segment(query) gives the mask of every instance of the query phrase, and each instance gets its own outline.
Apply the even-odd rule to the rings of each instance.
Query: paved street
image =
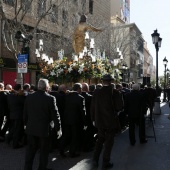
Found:
[[[155,142],[154,138],[148,138],[148,144],[140,144],[139,141],[138,135],[135,136],[137,141],[135,146],[131,146],[129,143],[128,134],[128,130],[120,134],[115,137],[115,143],[112,152],[112,160],[115,166],[111,169],[120,170],[169,170],[170,168],[170,120],[166,117],[170,113],[170,109],[168,104],[162,103],[161,106],[162,115],[155,115],[155,129],[156,137],[157,141]],[[90,170],[94,169],[91,163],[91,159],[93,152],[86,153],[82,153],[80,157],[76,158],[68,158],[64,159],[59,156],[57,151],[50,154],[49,161],[49,167],[55,170],[69,170],[67,169],[76,170]],[[11,147],[4,143],[0,143],[0,170],[23,170],[25,152],[25,148],[15,150],[11,148]],[[148,120],[146,123],[146,132],[148,136],[153,136],[153,130],[150,122]],[[34,169],[37,169],[38,163],[38,153],[35,160]],[[100,161],[100,166],[96,169],[101,170],[102,168],[102,161]]]

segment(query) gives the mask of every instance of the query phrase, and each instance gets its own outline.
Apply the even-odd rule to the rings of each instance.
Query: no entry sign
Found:
[[[28,54],[18,54],[18,73],[27,73],[28,67]]]

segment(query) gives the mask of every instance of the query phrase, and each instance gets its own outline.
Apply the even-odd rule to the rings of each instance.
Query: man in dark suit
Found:
[[[128,115],[129,123],[129,135],[130,143],[132,146],[135,145],[136,141],[135,136],[135,125],[139,125],[139,133],[140,143],[146,143],[147,141],[145,133],[145,119],[144,114],[145,114],[144,110],[146,110],[145,105],[145,100],[144,96],[140,90],[140,88],[139,84],[133,84],[132,86],[132,90],[131,92],[126,94],[125,97],[125,111]]]
[[[62,136],[64,133],[63,119],[65,104],[66,88],[67,87],[63,84],[62,83],[59,87],[57,84],[53,84],[52,87],[51,92],[50,90],[50,94],[56,98],[56,101],[58,109],[60,116],[61,124],[62,132]],[[57,137],[57,133],[53,127],[51,130],[51,136],[50,134],[51,138],[50,136],[51,140],[51,146],[52,148],[50,149],[56,149],[58,147],[62,137],[61,136],[60,140],[57,140],[56,135]]]
[[[9,130],[9,133],[6,138],[6,142],[9,143],[10,143],[11,140],[13,140],[13,148],[16,149],[20,148],[22,147],[21,140],[24,136],[24,130],[23,115],[23,111],[25,99],[26,97],[22,89],[21,88],[21,84],[16,84],[14,87],[14,89],[7,97],[9,111],[11,126]]]
[[[85,124],[85,117],[86,113],[85,106],[85,102],[84,97],[80,95],[82,87],[83,86],[79,83],[75,83],[73,87],[73,91],[66,95],[65,100],[64,120],[64,128],[65,132],[61,141],[60,151],[60,155],[62,156],[66,156],[64,153],[65,149],[69,139],[71,138],[71,141],[69,149],[69,153],[71,157],[75,157],[79,156],[78,152],[80,145],[80,139],[82,130]]]
[[[91,95],[87,92],[89,92],[89,85],[86,83],[82,83],[82,90],[81,94],[85,99],[86,116],[86,122],[87,128],[84,132],[83,135],[84,136],[83,139],[83,150],[86,151],[90,151],[94,145],[94,131],[95,131],[91,118],[90,110],[91,104],[92,95]]]
[[[157,98],[157,94],[156,89],[152,88],[151,85],[152,84],[147,84],[147,87],[145,91],[146,91],[146,96],[147,94],[146,101],[150,111],[150,120],[152,120],[153,114],[154,103],[156,98]]]
[[[98,166],[98,163],[99,159],[103,146],[103,144],[105,144],[105,148],[103,154],[103,167],[106,168],[111,168],[114,164],[110,162],[110,158],[112,147],[114,142],[114,138],[116,125],[114,121],[117,116],[116,112],[122,111],[123,107],[123,100],[119,91],[115,89],[111,86],[111,82],[113,79],[111,75],[107,74],[105,75],[104,75],[102,79],[103,81],[103,85],[101,89],[96,89],[94,93],[92,98],[91,109],[91,115],[92,119],[95,123],[95,125],[98,130],[98,140],[97,140],[95,149],[93,157],[93,162],[94,166]]]
[[[5,138],[3,137],[5,137],[6,129],[4,129],[4,127],[3,122],[4,124],[4,117],[7,116],[8,116],[8,107],[7,98],[8,92],[6,91],[4,91],[4,84],[2,83],[0,83],[0,143],[2,140],[3,142]],[[3,126],[2,128],[2,124]]]
[[[47,79],[40,79],[38,83],[38,91],[31,94],[27,96],[24,107],[24,120],[26,127],[26,132],[28,141],[28,145],[26,150],[25,165],[24,170],[32,170],[33,161],[37,150],[39,147],[40,151],[40,159],[39,166],[38,170],[47,170],[46,166],[47,166],[48,162],[49,146],[49,135],[50,123],[53,121],[56,130],[58,135],[58,138],[61,137],[61,130],[60,119],[57,106],[56,105],[56,101],[55,97],[54,97],[47,93],[47,92],[49,88],[49,84]]]

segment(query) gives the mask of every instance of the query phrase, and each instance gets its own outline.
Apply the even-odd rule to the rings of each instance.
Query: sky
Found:
[[[130,0],[130,23],[135,23],[139,29],[142,33],[144,39],[147,43],[147,46],[151,55],[152,55],[154,64],[156,67],[156,50],[154,44],[152,43],[152,39],[151,34],[157,29],[159,34],[162,39],[162,44],[160,48],[159,47],[158,58],[158,75],[160,76],[164,75],[164,70],[163,60],[166,55],[168,62],[167,67],[170,71],[170,0]]]

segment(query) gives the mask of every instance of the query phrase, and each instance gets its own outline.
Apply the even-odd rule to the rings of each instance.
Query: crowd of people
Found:
[[[49,152],[55,151],[57,149],[62,157],[64,158],[68,156],[72,158],[77,157],[83,152],[94,151],[93,157],[92,159],[94,166],[98,166],[101,152],[104,148],[103,157],[103,166],[109,168],[113,166],[110,157],[115,135],[120,132],[128,128],[129,128],[129,137],[130,145],[134,146],[136,142],[135,131],[136,124],[139,128],[139,140],[141,144],[147,143],[147,139],[145,133],[145,117],[149,108],[150,112],[150,120],[152,120],[154,101],[158,95],[155,89],[149,84],[145,85],[133,82],[129,83],[114,83],[112,76],[107,74],[102,77],[102,83],[96,85],[94,84],[89,85],[86,83],[75,83],[72,87],[68,87],[64,84],[54,84],[50,87],[47,79],[39,79],[37,86],[26,83],[23,87],[19,84],[16,84],[13,88],[10,84],[4,85],[3,81],[0,84],[0,142],[5,142],[15,149],[21,148],[26,144],[25,165],[24,170],[31,170],[33,165],[33,161],[38,148],[40,151],[39,170],[43,170],[47,169]],[[103,148],[103,144],[106,146]]]

